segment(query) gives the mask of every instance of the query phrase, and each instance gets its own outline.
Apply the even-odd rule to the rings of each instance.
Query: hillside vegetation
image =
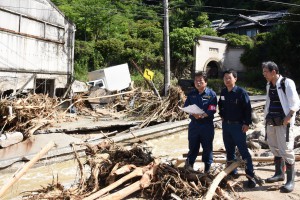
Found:
[[[152,0],[58,0],[52,0],[76,25],[75,63],[75,75],[77,79],[86,80],[86,72],[109,66],[126,62],[130,64],[131,75],[137,75],[135,68],[131,66],[130,60],[134,60],[141,68],[149,68],[158,74],[164,72],[164,45],[163,38],[164,14],[163,1]],[[252,71],[261,71],[260,65],[262,61],[273,60],[280,66],[284,74],[294,78],[300,77],[300,73],[297,69],[300,61],[300,5],[300,0],[282,0],[283,3],[271,1],[221,0],[192,0],[186,1],[174,0],[169,2],[170,45],[171,57],[171,77],[175,79],[188,77],[193,61],[193,54],[194,38],[203,35],[210,35],[217,36],[216,32],[209,27],[212,20],[221,19],[230,20],[235,19],[238,14],[249,15],[269,11],[287,10],[292,14],[284,19],[285,23],[275,28],[274,32],[260,34],[256,37],[251,39],[246,36],[240,36],[233,34],[224,35],[232,45],[241,45],[248,48],[241,61]],[[252,75],[255,79],[262,74]]]

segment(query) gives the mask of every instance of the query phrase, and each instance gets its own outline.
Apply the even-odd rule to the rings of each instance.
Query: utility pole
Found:
[[[167,96],[169,91],[170,83],[170,53],[169,34],[169,25],[168,6],[168,0],[163,0],[164,8],[164,38],[163,36],[164,43],[164,63],[165,67],[164,74],[164,96]]]

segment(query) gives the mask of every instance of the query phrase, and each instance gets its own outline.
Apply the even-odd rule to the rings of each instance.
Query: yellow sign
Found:
[[[154,76],[154,72],[149,70],[150,69],[145,69],[144,74],[143,73],[144,78],[146,78],[148,80],[152,80]]]

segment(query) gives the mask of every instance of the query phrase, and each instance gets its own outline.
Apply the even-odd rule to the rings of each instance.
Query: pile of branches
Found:
[[[70,100],[61,101],[60,99],[56,98],[52,98],[47,95],[41,94],[30,94],[24,98],[4,99],[0,99],[0,127],[2,127],[2,131],[10,132],[17,131],[22,132],[25,137],[30,137],[33,133],[33,132],[41,127],[59,120],[63,119],[65,116],[65,112],[62,111],[60,107],[63,103]],[[79,102],[73,105],[79,110],[83,108],[83,102]],[[81,96],[75,96],[74,98],[75,100],[81,98]]]
[[[84,114],[91,116],[93,111],[87,107],[86,101],[88,98],[82,95],[75,95],[72,100],[66,99],[63,101],[57,98],[51,98],[47,95],[39,94],[29,94],[26,98],[6,99],[0,99],[0,125],[3,131],[9,132],[16,131],[22,132],[25,137],[30,137],[34,131],[43,126],[51,123],[60,121],[65,118],[66,112],[75,108],[77,114]],[[151,92],[143,92],[139,89],[123,94],[107,95],[107,98],[115,97],[106,107],[107,109],[112,110],[116,113],[119,113],[128,118],[134,118],[138,120],[143,120],[143,122],[140,126],[140,128],[147,126],[152,122],[168,121],[172,121],[185,119],[189,116],[180,110],[178,106],[181,106],[185,100],[185,96],[182,90],[178,87],[171,86],[167,97],[160,99]],[[64,102],[70,102],[63,112],[60,107]],[[10,108],[13,113],[8,113]],[[106,98],[104,95],[98,98]],[[93,115],[97,115],[96,111]]]
[[[180,87],[171,86],[169,90],[168,96],[161,99],[149,92],[143,92],[139,90],[136,92],[129,94],[125,96],[116,98],[112,103],[107,106],[110,107],[114,107],[118,108],[124,112],[125,112],[127,117],[133,117],[137,119],[142,119],[143,123],[140,126],[140,128],[147,126],[154,121],[158,122],[165,121],[171,121],[182,120],[188,118],[187,114],[180,110],[178,106],[182,107],[184,102],[186,98],[184,93]]]
[[[30,130],[35,129],[39,126],[39,127],[47,123],[54,118],[53,113],[55,113],[58,103],[57,99],[48,97],[47,95],[35,94],[30,94],[26,98],[6,99],[1,99],[0,104],[0,114],[1,118],[0,123],[4,130],[10,132],[14,131],[18,131],[28,134]]]
[[[82,163],[77,156],[77,159],[80,171],[79,181],[70,188],[65,188],[58,181],[47,186],[39,190],[27,192],[23,195],[23,199],[81,199],[85,200],[100,199],[122,199],[126,197],[138,197],[156,199],[183,199],[192,198],[190,199],[202,198],[208,190],[209,185],[211,184],[214,177],[220,170],[210,174],[204,174],[198,171],[189,171],[184,168],[176,167],[169,163],[162,163],[151,156],[151,152],[145,147],[135,145],[131,150],[125,150],[118,146],[109,140],[106,140],[94,146],[87,146],[87,158],[85,163]],[[212,199],[230,199],[224,189],[218,188]],[[88,173],[84,172],[89,169]]]

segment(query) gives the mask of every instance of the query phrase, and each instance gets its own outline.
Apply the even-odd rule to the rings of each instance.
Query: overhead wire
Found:
[[[202,8],[211,8],[216,9],[229,10],[240,11],[253,12],[262,13],[273,14],[280,13],[279,11],[275,12],[277,11],[269,11],[259,10],[243,9],[229,7],[225,7],[211,6],[202,6]],[[287,13],[290,15],[300,16],[300,14],[292,13]],[[188,5],[191,7],[196,7],[193,5]]]
[[[265,2],[275,4],[279,4],[289,6],[295,6],[300,7],[300,5],[299,4],[295,4],[282,2],[269,0],[253,0],[256,1]]]
[[[280,12],[272,11],[258,10],[244,9],[227,7],[209,6],[200,6],[202,8],[207,8],[227,10],[239,11],[248,12],[253,12],[271,14],[275,14]],[[2,6],[0,7],[7,8],[15,8],[24,9],[41,10],[45,10],[54,12],[55,10],[54,8],[50,9],[38,8],[26,7],[18,6],[20,7],[10,6]],[[118,12],[115,14],[120,14],[124,13],[123,10],[115,8],[97,7],[92,7],[94,8],[104,10],[114,11]],[[292,6],[299,6],[300,8],[300,5],[274,1],[268,0],[253,0],[256,1],[260,1],[278,4],[282,4]],[[210,12],[204,11],[204,12],[209,14],[226,16],[233,17],[237,17],[238,15]],[[171,10],[179,7],[184,5],[182,4],[170,4],[169,10]],[[140,14],[134,14],[133,17],[147,17],[148,19],[155,18],[155,16],[147,16]],[[164,14],[155,13],[157,17],[165,17]],[[288,13],[289,15],[296,16],[300,16],[300,14],[292,13]],[[200,7],[196,5],[186,5],[186,4],[183,6],[196,7]],[[300,21],[283,20],[286,22],[298,22]],[[193,13],[198,13],[202,11],[189,11]],[[138,11],[141,13],[148,13],[145,11]],[[156,1],[154,0],[148,0],[149,2],[152,1]]]
[[[255,12],[259,13],[274,14],[281,13],[279,12],[273,11],[255,10],[244,9],[234,8],[226,7],[208,6],[202,6],[202,8],[207,8],[220,9],[229,10],[240,11]],[[210,12],[204,11],[204,12],[209,14],[220,15],[234,17],[234,16],[237,17],[238,15],[227,14],[217,13]],[[300,14],[292,13],[287,13],[287,15],[292,16],[300,16]],[[290,20],[284,20],[282,21],[289,22],[293,22],[297,23],[300,22],[300,21]],[[197,7],[194,5],[187,5],[190,7]],[[174,8],[178,8],[179,4],[177,5],[175,5]],[[202,12],[200,11],[188,11],[191,12]]]

